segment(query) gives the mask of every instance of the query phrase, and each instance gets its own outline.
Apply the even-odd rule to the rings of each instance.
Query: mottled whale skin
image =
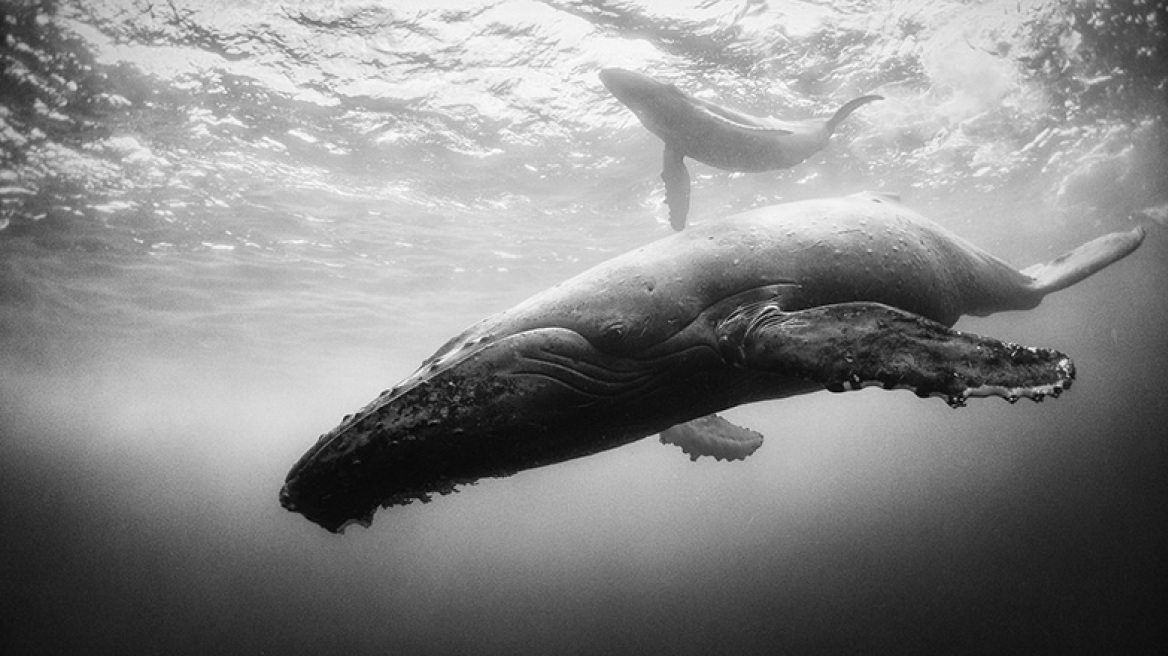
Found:
[[[1043,398],[1068,388],[1075,373],[1068,357],[1055,351],[1019,346],[949,329],[960,316],[1034,308],[1045,295],[1077,282],[1132,252],[1142,242],[1143,230],[1105,235],[1051,262],[1021,272],[885,196],[864,194],[766,207],[694,227],[602,263],[466,330],[438,350],[417,372],[323,436],[293,467],[280,494],[283,505],[334,532],[353,522],[368,525],[378,507],[406,503],[485,477],[497,477],[610,449],[656,433],[695,456],[746,457],[762,439],[712,414],[735,405],[825,389],[840,391],[871,385],[909,389],[921,396],[941,396],[956,406],[975,396]]]
[[[831,118],[790,121],[749,115],[696,98],[681,91],[675,85],[662,83],[640,73],[617,68],[601,70],[599,77],[606,88],[635,114],[646,128],[665,142],[662,176],[666,186],[666,202],[670,209],[671,225],[678,231],[685,227],[690,195],[690,177],[683,158],[688,157],[723,170],[757,172],[793,167],[827,146],[831,136],[838,125],[860,106],[883,98],[877,95],[865,95],[846,103]]]

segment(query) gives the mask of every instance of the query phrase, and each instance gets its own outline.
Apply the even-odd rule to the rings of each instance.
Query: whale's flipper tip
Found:
[[[1010,400],[1026,397],[1036,401],[1057,396],[1070,387],[1075,371],[1068,357],[1056,351],[1022,346],[951,329],[939,323],[890,306],[866,302],[849,302],[784,313],[774,304],[756,304],[719,325],[719,337],[733,348],[727,351],[743,368],[799,376],[821,384],[830,391],[841,392],[877,385],[887,389],[907,389],[921,397],[942,396],[953,407],[961,406],[970,397],[998,396]]]

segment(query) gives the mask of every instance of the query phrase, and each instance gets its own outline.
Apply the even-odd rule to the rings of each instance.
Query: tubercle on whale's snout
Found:
[[[346,417],[339,426],[324,435],[291,469],[280,492],[281,505],[332,532],[340,532],[353,523],[368,527],[378,508],[409,503],[416,500],[428,502],[431,494],[446,494],[454,491],[456,485],[468,481],[442,476],[442,445],[448,440],[438,431],[439,421],[425,412],[426,405],[418,405],[416,400],[429,386],[423,382],[383,403],[379,400],[355,415]],[[447,432],[457,435],[461,431],[456,428]]]
[[[344,527],[355,522],[368,526],[376,507],[372,497],[363,503],[357,501],[351,479],[347,481],[343,473],[360,462],[340,464],[327,458],[319,458],[333,440],[339,438],[348,424],[344,424],[324,435],[291,469],[279,494],[280,504],[288,511],[299,513],[311,521],[334,533],[343,531]],[[362,506],[368,507],[364,512],[353,510]]]
[[[366,445],[364,449],[356,449],[350,457],[322,457],[320,452],[309,452],[290,472],[280,493],[281,505],[332,532],[338,533],[353,524],[369,527],[378,508],[420,501],[429,502],[432,494],[447,494],[455,491],[456,485],[474,481],[441,475],[442,459],[432,462],[417,454],[436,449],[442,438],[411,432],[392,433],[374,416],[369,416],[367,424],[359,420],[345,424],[329,435],[329,443],[338,440]]]
[[[392,423],[392,416],[385,416],[396,397],[410,389],[400,387],[383,392],[375,401],[356,413],[344,416],[336,427],[322,435],[297,461],[290,470],[280,491],[280,503],[287,510],[299,513],[332,532],[338,532],[351,523],[369,525],[382,497],[362,481],[364,466],[375,458],[380,445],[392,444],[396,439],[388,429]]]

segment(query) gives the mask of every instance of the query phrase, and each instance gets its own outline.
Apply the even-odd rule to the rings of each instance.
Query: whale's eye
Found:
[[[602,350],[609,351],[620,350],[626,334],[629,332],[626,323],[622,320],[616,319],[601,325],[596,338],[595,346]]]
[[[618,320],[605,325],[601,330],[601,338],[607,343],[613,343],[618,342],[625,336],[627,329],[623,322]]]

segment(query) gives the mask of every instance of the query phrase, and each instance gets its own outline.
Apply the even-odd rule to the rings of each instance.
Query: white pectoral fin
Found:
[[[672,227],[680,232],[685,226],[690,204],[690,180],[689,173],[683,161],[684,154],[667,143],[664,150],[662,178],[666,188],[666,203],[669,208],[670,220]]]
[[[1074,367],[1068,356],[1055,350],[1022,346],[955,330],[944,325],[893,307],[875,303],[857,302],[820,306],[794,312],[782,312],[774,302],[762,302],[745,306],[719,325],[719,340],[729,361],[743,368],[780,374],[820,383],[833,393],[877,385],[890,389],[909,389],[921,397],[940,396],[956,407],[972,397],[998,396],[1012,401],[1025,397],[1038,401],[1068,389],[1074,378]]]
[[[762,445],[763,436],[757,432],[737,426],[717,415],[712,414],[670,428],[660,433],[660,441],[664,444],[672,444],[678,446],[695,462],[699,456],[711,456],[719,460],[742,460],[754,453]]]
[[[695,100],[694,110],[700,115],[710,120],[723,125],[730,129],[771,133],[779,136],[795,133],[795,128],[791,123],[768,117],[753,116],[724,107],[703,101]]]

